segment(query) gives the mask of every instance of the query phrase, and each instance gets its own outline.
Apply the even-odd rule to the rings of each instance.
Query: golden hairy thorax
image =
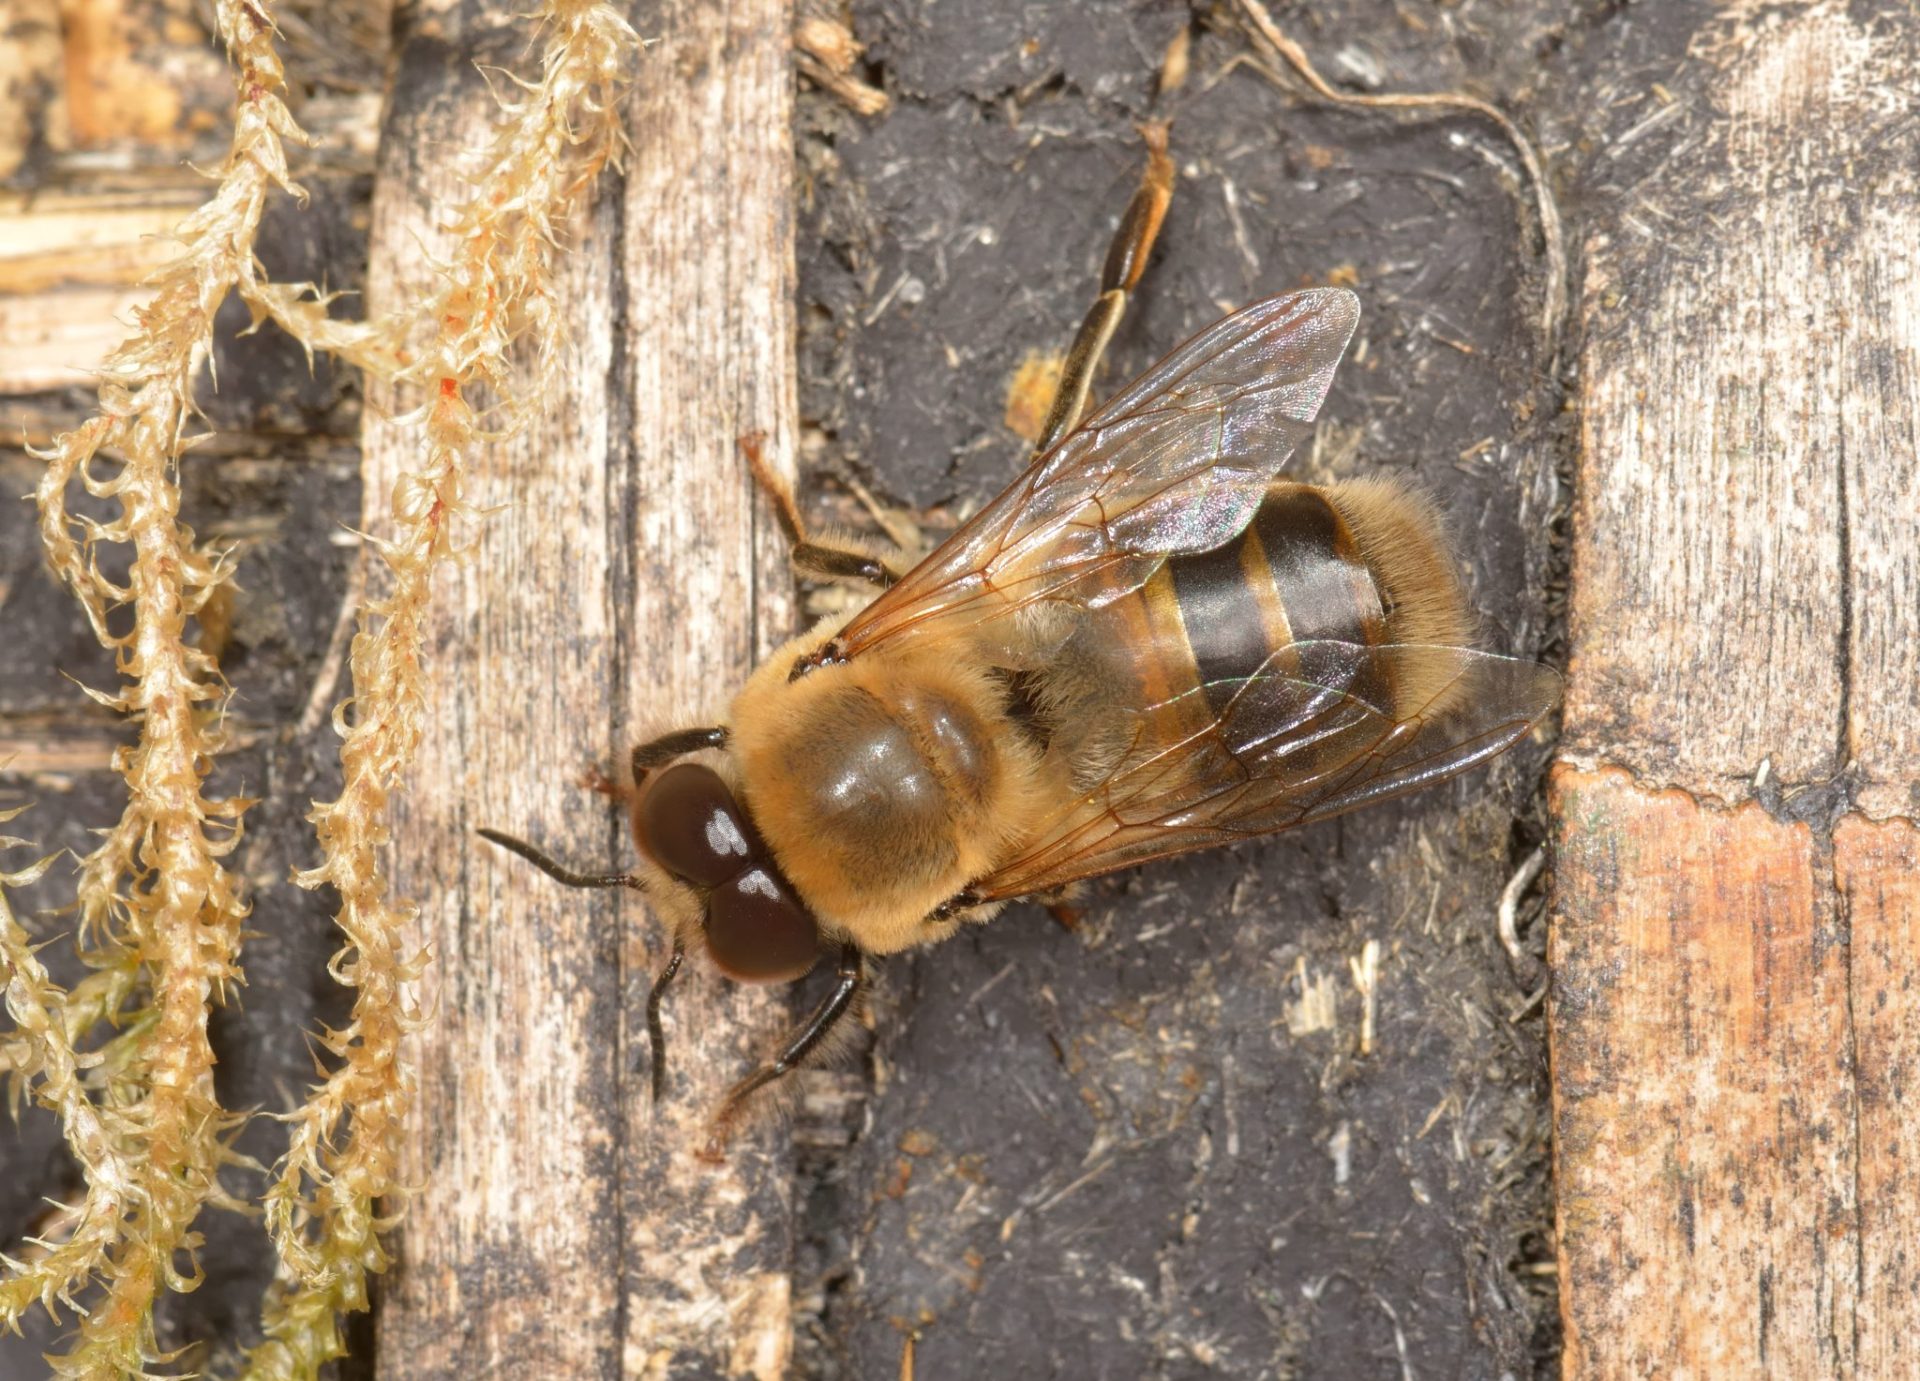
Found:
[[[1009,717],[1006,684],[954,639],[926,648],[886,649],[848,663],[823,665],[789,682],[790,667],[832,634],[825,626],[783,648],[760,668],[734,701],[732,746],[744,801],[783,870],[827,930],[841,932],[869,953],[886,954],[946,934],[950,927],[928,925],[929,912],[999,866],[1010,847],[1028,833],[1046,798],[1039,753]]]

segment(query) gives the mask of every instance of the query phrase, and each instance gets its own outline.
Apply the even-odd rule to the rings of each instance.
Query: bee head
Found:
[[[704,895],[703,937],[716,965],[728,976],[744,982],[771,983],[791,981],[807,973],[817,961],[820,935],[816,921],[781,874],[771,854],[722,777],[707,766],[683,762],[647,776],[632,810],[634,833],[639,849],[669,874]]]

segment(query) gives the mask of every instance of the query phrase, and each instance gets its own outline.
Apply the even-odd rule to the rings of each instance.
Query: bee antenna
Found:
[[[577,888],[603,888],[623,886],[642,891],[644,887],[638,878],[630,874],[588,874],[567,868],[532,844],[512,836],[487,828],[481,828],[476,831],[481,837],[529,861],[548,875],[564,885]]]
[[[531,843],[489,828],[481,828],[476,831],[481,837],[527,860],[563,885],[579,888],[602,888],[623,886],[644,892],[645,888],[639,878],[629,874],[587,874],[565,867]],[[666,1055],[664,1033],[660,1012],[665,992],[684,964],[685,940],[676,935],[670,957],[650,988],[646,1006],[647,1027],[651,1051],[651,1088],[653,1101],[658,1104],[664,1096],[666,1073]]]
[[[670,958],[650,987],[646,1007],[646,1015],[651,1057],[651,1090],[653,1103],[657,1106],[663,1099],[666,1079],[666,1049],[660,1010],[666,990],[681,968],[685,955],[685,942],[676,935]]]

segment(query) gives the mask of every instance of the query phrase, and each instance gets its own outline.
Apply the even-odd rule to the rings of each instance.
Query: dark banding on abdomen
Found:
[[[1291,643],[1317,639],[1376,646],[1383,638],[1385,624],[1379,592],[1350,529],[1320,490],[1297,484],[1275,484],[1248,526],[1238,537],[1213,551],[1169,560],[1167,571],[1196,670],[1217,714],[1245,679],[1256,674]],[[1380,688],[1356,685],[1348,688],[1366,698]],[[1284,671],[1284,657],[1274,667]]]

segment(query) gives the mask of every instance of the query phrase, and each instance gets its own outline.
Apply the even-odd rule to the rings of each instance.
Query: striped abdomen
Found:
[[[1170,560],[1144,593],[1158,620],[1178,622],[1178,638],[1216,713],[1223,709],[1237,684],[1257,674],[1294,641],[1328,640],[1373,646],[1386,640],[1385,608],[1380,591],[1350,527],[1323,491],[1303,485],[1275,485],[1242,536],[1214,551]],[[1368,699],[1387,688],[1355,685],[1352,690]]]
[[[1151,707],[1156,741],[1174,743],[1218,716],[1249,677],[1293,668],[1286,651],[1297,642],[1321,640],[1372,647],[1394,644],[1468,645],[1469,623],[1453,560],[1430,504],[1389,481],[1369,480],[1323,488],[1277,482],[1240,536],[1213,551],[1171,559],[1141,590],[1101,610],[1088,642],[1092,657],[1127,687],[1122,696],[1138,711]],[[1431,699],[1432,686],[1421,684],[1418,657],[1376,661],[1357,655],[1344,660],[1354,679],[1326,689],[1349,692],[1386,713],[1405,718]]]

